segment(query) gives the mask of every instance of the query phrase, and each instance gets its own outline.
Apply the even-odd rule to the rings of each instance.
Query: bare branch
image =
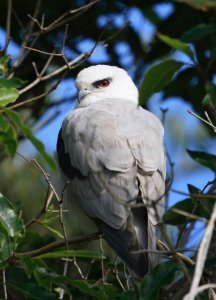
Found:
[[[212,289],[215,289],[216,288],[216,284],[210,283],[206,284],[205,284],[197,288],[197,294],[201,293],[202,292],[207,289],[211,290],[211,294],[213,294],[211,298],[212,300],[216,300],[216,295]]]
[[[185,300],[194,300],[198,292],[198,288],[202,275],[206,258],[214,228],[214,227],[216,220],[216,205],[215,203],[211,217],[206,228],[206,230],[203,238],[200,245],[197,257],[196,262],[195,270],[193,280],[190,289],[189,293],[182,299]]]
[[[184,192],[174,189],[171,189],[172,192],[177,194],[189,197],[198,198],[210,198],[215,199],[216,197],[216,195],[214,194],[191,194]]]
[[[2,270],[2,274],[3,288],[4,296],[4,300],[7,300],[8,298],[7,291],[6,278],[5,274],[6,275],[5,273],[7,272],[4,270]]]
[[[41,166],[36,160],[37,159],[33,159],[31,160],[33,164],[34,166],[35,164],[35,166],[43,175],[48,185],[53,192],[58,202],[59,203],[63,202],[62,201],[59,196],[54,187],[51,181],[50,176]]]
[[[27,256],[36,257],[43,254],[65,246],[65,241],[63,240],[59,241],[56,241],[46,245],[38,249],[26,252],[15,254],[18,256]],[[100,235],[100,234],[98,231],[97,233],[93,233],[88,235],[79,236],[73,239],[69,239],[68,241],[68,245],[73,245],[71,246],[77,247],[82,246],[92,241],[99,239]]]
[[[48,186],[48,190],[46,199],[43,207],[35,217],[29,221],[28,222],[25,226],[27,228],[31,226],[32,224],[37,223],[38,223],[40,219],[41,219],[43,215],[45,215],[52,200],[53,194],[54,196],[53,190],[52,192]]]
[[[212,128],[214,132],[215,134],[216,132],[216,126],[214,126],[209,117],[208,115],[208,119],[207,117],[208,121],[204,119],[195,113],[188,109],[187,111],[192,115],[194,116],[203,122],[207,124],[212,127]],[[205,112],[205,115],[207,115],[207,112]]]
[[[8,46],[10,40],[11,28],[11,21],[12,5],[12,0],[8,0],[7,16],[6,27],[6,35],[5,48],[4,46],[5,50],[6,50]]]
[[[44,27],[44,17],[42,20],[41,25],[39,22],[36,18],[29,16],[33,22],[34,21],[38,26],[40,31],[38,32],[36,32],[32,35],[37,35],[40,33],[47,33],[70,21],[74,16],[74,14],[81,13],[79,12],[83,13],[91,7],[97,3],[101,1],[102,0],[94,0],[96,1],[91,1],[91,2],[83,6],[76,9],[71,10],[66,12],[59,17],[50,24],[48,26]]]
[[[26,25],[27,30],[24,37],[21,49],[19,54],[14,64],[14,68],[15,68],[19,65],[21,60],[23,59],[23,55],[25,50],[24,46],[26,46],[32,33],[34,27],[34,23],[35,24],[33,20],[31,20],[27,26]],[[34,13],[33,15],[34,19],[36,19],[39,13],[42,1],[43,0],[38,0],[35,7]],[[13,76],[13,74],[10,75]]]

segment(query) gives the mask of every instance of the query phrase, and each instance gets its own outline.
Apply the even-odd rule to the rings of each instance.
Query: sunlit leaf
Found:
[[[162,62],[150,68],[145,75],[144,79],[141,85],[139,95],[139,101],[140,105],[141,105],[145,104],[152,94],[157,92],[161,90],[172,81],[172,79],[175,74],[184,64],[184,63],[170,59]]]
[[[52,169],[55,169],[55,162],[51,156],[47,153],[44,145],[41,141],[36,138],[32,131],[30,127],[29,127],[25,124],[24,123],[18,113],[7,108],[4,108],[5,113],[6,113],[9,117],[23,133],[31,142],[43,157]]]
[[[194,60],[194,54],[192,50],[189,45],[183,42],[178,39],[172,38],[168,36],[158,33],[157,35],[160,40],[166,44],[170,46],[174,49],[179,50],[183,52],[189,57],[193,60]]]
[[[0,87],[0,106],[5,106],[10,103],[15,102],[16,100],[19,96],[19,92],[16,88],[10,87],[12,88],[6,87]]]
[[[215,155],[204,152],[199,151],[195,151],[189,150],[187,148],[187,152],[190,156],[192,158],[198,163],[209,168],[214,172],[216,172],[216,157]]]

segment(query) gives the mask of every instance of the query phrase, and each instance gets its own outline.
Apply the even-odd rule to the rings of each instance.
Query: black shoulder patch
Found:
[[[60,129],[58,136],[57,144],[57,148],[58,162],[61,169],[66,176],[70,179],[72,179],[76,177],[81,180],[85,179],[87,177],[83,175],[82,174],[78,169],[77,169],[72,166],[71,163],[69,155],[65,150],[64,142],[62,138],[62,129]]]

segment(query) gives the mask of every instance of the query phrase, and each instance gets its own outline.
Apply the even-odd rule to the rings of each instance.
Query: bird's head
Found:
[[[129,100],[134,102],[138,105],[138,91],[130,76],[128,75],[126,71],[120,68],[114,66],[104,65],[96,65],[84,69],[77,75],[76,82],[77,90],[78,88],[79,107],[84,107],[89,105],[98,101],[109,99],[120,99]]]

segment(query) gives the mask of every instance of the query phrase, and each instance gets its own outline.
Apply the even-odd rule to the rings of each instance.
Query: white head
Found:
[[[79,107],[83,107],[99,101],[111,98],[114,99],[120,99],[129,100],[134,102],[138,105],[138,91],[135,85],[130,77],[125,70],[114,66],[104,65],[96,65],[84,69],[78,74],[76,80],[76,84],[78,91],[79,103],[80,101]]]

